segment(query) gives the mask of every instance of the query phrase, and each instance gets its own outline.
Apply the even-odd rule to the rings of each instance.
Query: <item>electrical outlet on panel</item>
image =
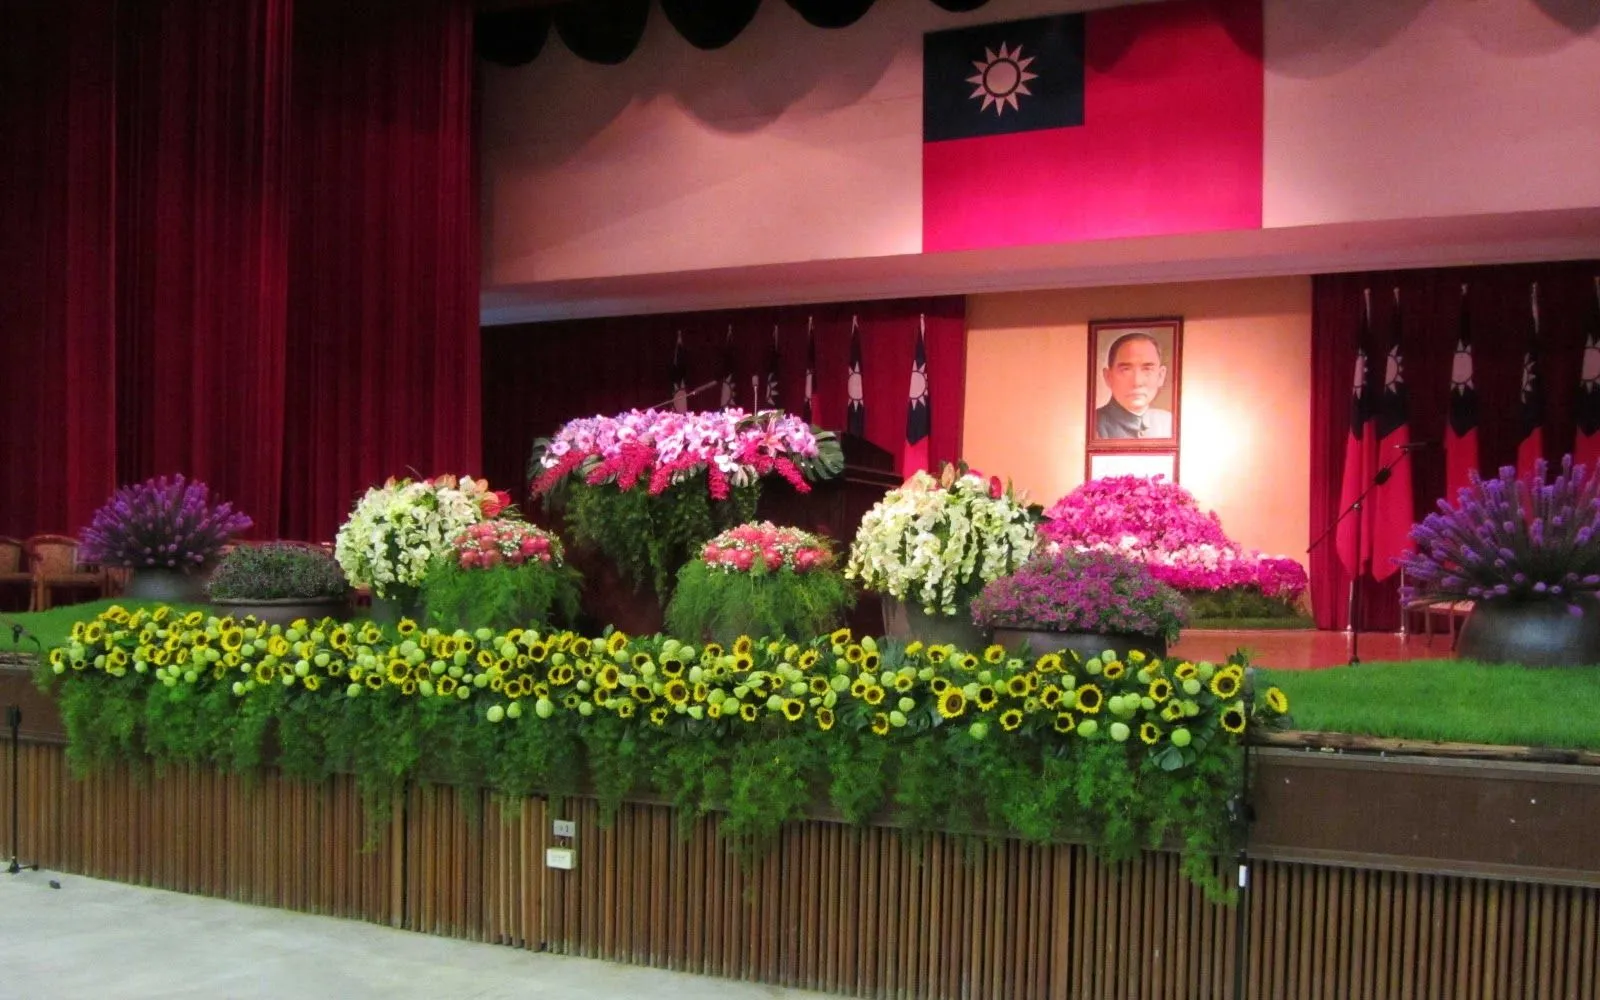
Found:
[[[548,868],[566,870],[571,870],[575,868],[576,858],[576,851],[571,848],[549,847],[546,852],[546,863]]]
[[[575,838],[576,826],[575,821],[558,819],[553,821],[553,834],[556,837],[567,838]]]

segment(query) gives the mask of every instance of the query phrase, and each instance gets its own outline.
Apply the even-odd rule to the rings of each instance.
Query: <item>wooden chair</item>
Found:
[[[1407,624],[1416,617],[1421,618],[1426,645],[1431,649],[1434,634],[1448,635],[1450,642],[1449,647],[1453,652],[1459,639],[1460,629],[1473,608],[1473,601],[1424,601],[1413,601],[1401,608]]]
[[[31,568],[33,592],[32,611],[48,610],[57,589],[94,592],[97,597],[105,593],[105,574],[98,568],[80,565],[77,558],[78,542],[74,537],[58,535],[36,535],[29,538],[25,544]]]
[[[26,594],[27,607],[31,608],[32,596],[32,576],[24,556],[25,551],[23,542],[15,538],[0,535],[0,594],[15,590],[19,596]],[[8,603],[0,603],[0,609],[8,607]],[[21,605],[23,600],[19,599],[16,604]]]

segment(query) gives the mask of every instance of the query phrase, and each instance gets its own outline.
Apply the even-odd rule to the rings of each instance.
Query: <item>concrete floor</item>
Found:
[[[0,873],[0,997],[27,1000],[123,1000],[127,998],[360,998],[454,1000],[533,998],[540,1000],[616,1000],[659,997],[704,1000],[818,1000],[824,995],[434,937],[358,922],[296,913],[49,872]]]

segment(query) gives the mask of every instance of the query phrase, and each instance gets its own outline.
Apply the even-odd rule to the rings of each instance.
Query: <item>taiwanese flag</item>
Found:
[[[1520,412],[1521,438],[1517,455],[1517,467],[1520,475],[1531,472],[1537,460],[1543,457],[1543,428],[1545,413],[1544,391],[1540,374],[1540,344],[1538,286],[1536,282],[1530,286],[1530,327],[1521,370]]]
[[[1477,393],[1475,385],[1475,365],[1467,284],[1462,284],[1458,339],[1454,349],[1445,442],[1446,458],[1446,499],[1453,499],[1461,488],[1468,485],[1470,472],[1480,468],[1478,437],[1479,418]]]
[[[720,397],[720,409],[728,409],[734,405],[735,389],[735,362],[732,343],[732,327],[730,323],[726,334],[723,352],[724,375],[721,382]]]
[[[687,411],[687,367],[681,330],[677,331],[671,366],[671,391],[672,407],[676,412],[683,413]]]
[[[1589,314],[1579,377],[1579,392],[1576,400],[1577,436],[1574,452],[1574,461],[1593,466],[1600,457],[1600,275],[1594,279],[1595,293],[1594,308]]]
[[[768,409],[777,409],[779,404],[779,372],[780,362],[779,333],[778,326],[774,325],[771,348],[769,353],[763,397],[763,406]]]
[[[924,316],[919,319],[919,328],[909,383],[906,434],[900,473],[905,476],[930,467],[931,404],[927,375]]]
[[[847,433],[857,436],[865,436],[866,416],[863,373],[859,326],[857,317],[853,316],[851,329],[850,354],[847,384]]]
[[[1381,376],[1372,411],[1372,435],[1376,440],[1376,466],[1389,468],[1389,477],[1376,487],[1369,501],[1372,509],[1371,572],[1375,580],[1385,580],[1399,569],[1394,561],[1408,546],[1410,532],[1415,523],[1412,483],[1412,462],[1402,454],[1410,448],[1409,403],[1401,345],[1402,322],[1398,288],[1395,288],[1390,339],[1372,374]]]
[[[815,377],[816,365],[814,317],[808,317],[807,330],[807,356],[804,383],[803,416],[808,423],[815,423],[817,419],[816,414],[819,408],[815,393]]]
[[[1366,290],[1356,354],[1349,412],[1349,430],[1341,479],[1340,510],[1347,510],[1361,495],[1376,473],[1375,437],[1371,423],[1375,382],[1371,360],[1366,348],[1370,340],[1370,290]],[[1371,503],[1366,503],[1362,509],[1347,515],[1339,526],[1336,542],[1338,556],[1348,575],[1355,579],[1362,575],[1370,551],[1371,527]],[[1361,519],[1360,532],[1362,545],[1357,549],[1357,519]]]
[[[1260,0],[1173,0],[934,32],[924,37],[923,250],[928,252],[1172,233],[1260,228],[1262,220],[1263,107],[1262,6]]]

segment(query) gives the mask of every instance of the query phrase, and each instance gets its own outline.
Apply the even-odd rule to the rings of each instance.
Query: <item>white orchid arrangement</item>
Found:
[[[1013,571],[1030,556],[1036,541],[1035,520],[1025,505],[996,479],[985,480],[981,475],[946,466],[939,479],[920,471],[883,498],[863,518],[851,548],[845,577],[859,580],[867,589],[923,607],[926,614],[965,615],[967,602],[988,582]]]
[[[505,505],[504,495],[490,492],[487,481],[447,475],[419,481],[391,478],[381,486],[369,489],[356,505],[336,536],[335,558],[353,586],[370,587],[376,596],[389,598],[394,587],[419,587],[433,558],[454,554],[453,541],[469,528],[497,514]]]

